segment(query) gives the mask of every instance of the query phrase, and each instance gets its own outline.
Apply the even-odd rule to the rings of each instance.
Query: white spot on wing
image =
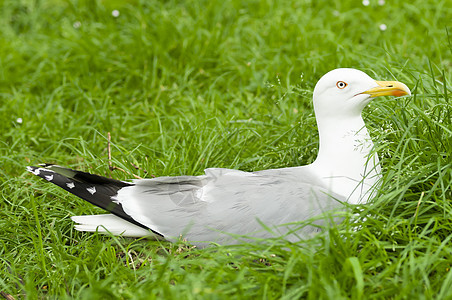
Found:
[[[75,187],[75,184],[72,182],[68,182],[70,183],[66,183],[66,186],[71,189]]]
[[[93,195],[95,192],[96,194],[96,188],[94,187],[90,187],[86,189],[87,191]]]
[[[117,197],[117,195],[110,197],[113,203],[120,204],[121,204]]]
[[[51,173],[55,173],[54,171],[49,169],[43,168],[37,168],[34,173],[35,175],[39,175],[40,171],[48,172]]]
[[[54,174],[45,176],[45,179],[49,181],[52,181],[54,176],[52,175]]]

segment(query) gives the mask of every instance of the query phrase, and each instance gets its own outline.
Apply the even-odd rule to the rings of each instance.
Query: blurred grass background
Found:
[[[451,82],[452,49],[451,34],[452,5],[450,1],[289,1],[108,1],[0,0],[0,233],[0,291],[18,298],[109,298],[113,299],[192,298],[347,298],[444,299],[452,297],[451,196],[452,167]],[[363,113],[381,157],[384,174],[383,190],[372,204],[360,208],[356,230],[346,222],[310,240],[293,245],[281,240],[201,250],[186,245],[100,236],[74,232],[69,216],[102,212],[98,209],[26,173],[25,166],[42,162],[55,163],[108,176],[107,132],[111,132],[113,164],[142,177],[201,174],[206,167],[223,167],[250,170],[293,166],[310,163],[315,159],[318,139],[311,101],[313,87],[322,74],[337,67],[359,68],[378,80],[400,80],[413,90],[413,96],[401,99],[377,99]],[[128,174],[116,170],[112,175],[119,179],[131,178]]]

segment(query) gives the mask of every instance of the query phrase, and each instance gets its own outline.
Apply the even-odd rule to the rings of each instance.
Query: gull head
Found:
[[[376,81],[363,72],[355,69],[343,68],[330,71],[319,80],[314,89],[313,100],[316,116],[321,118],[325,117],[332,118],[347,118],[356,116],[360,116],[363,109],[373,98],[380,96],[396,96],[411,95],[410,91],[405,84],[395,81]]]

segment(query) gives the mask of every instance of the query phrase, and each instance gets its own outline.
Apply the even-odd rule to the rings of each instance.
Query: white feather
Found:
[[[75,222],[78,223],[74,228],[79,231],[96,232],[107,234],[120,235],[128,237],[155,237],[155,235],[150,231],[122,219],[112,214],[103,214],[99,215],[74,216],[70,218]]]

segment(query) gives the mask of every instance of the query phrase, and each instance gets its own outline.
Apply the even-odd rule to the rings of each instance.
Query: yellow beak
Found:
[[[364,92],[361,93],[364,94],[368,94],[373,98],[374,97],[385,96],[397,96],[397,97],[405,95],[411,95],[411,93],[408,87],[404,84],[400,82],[394,81],[376,81],[376,82],[379,86],[368,90]]]

